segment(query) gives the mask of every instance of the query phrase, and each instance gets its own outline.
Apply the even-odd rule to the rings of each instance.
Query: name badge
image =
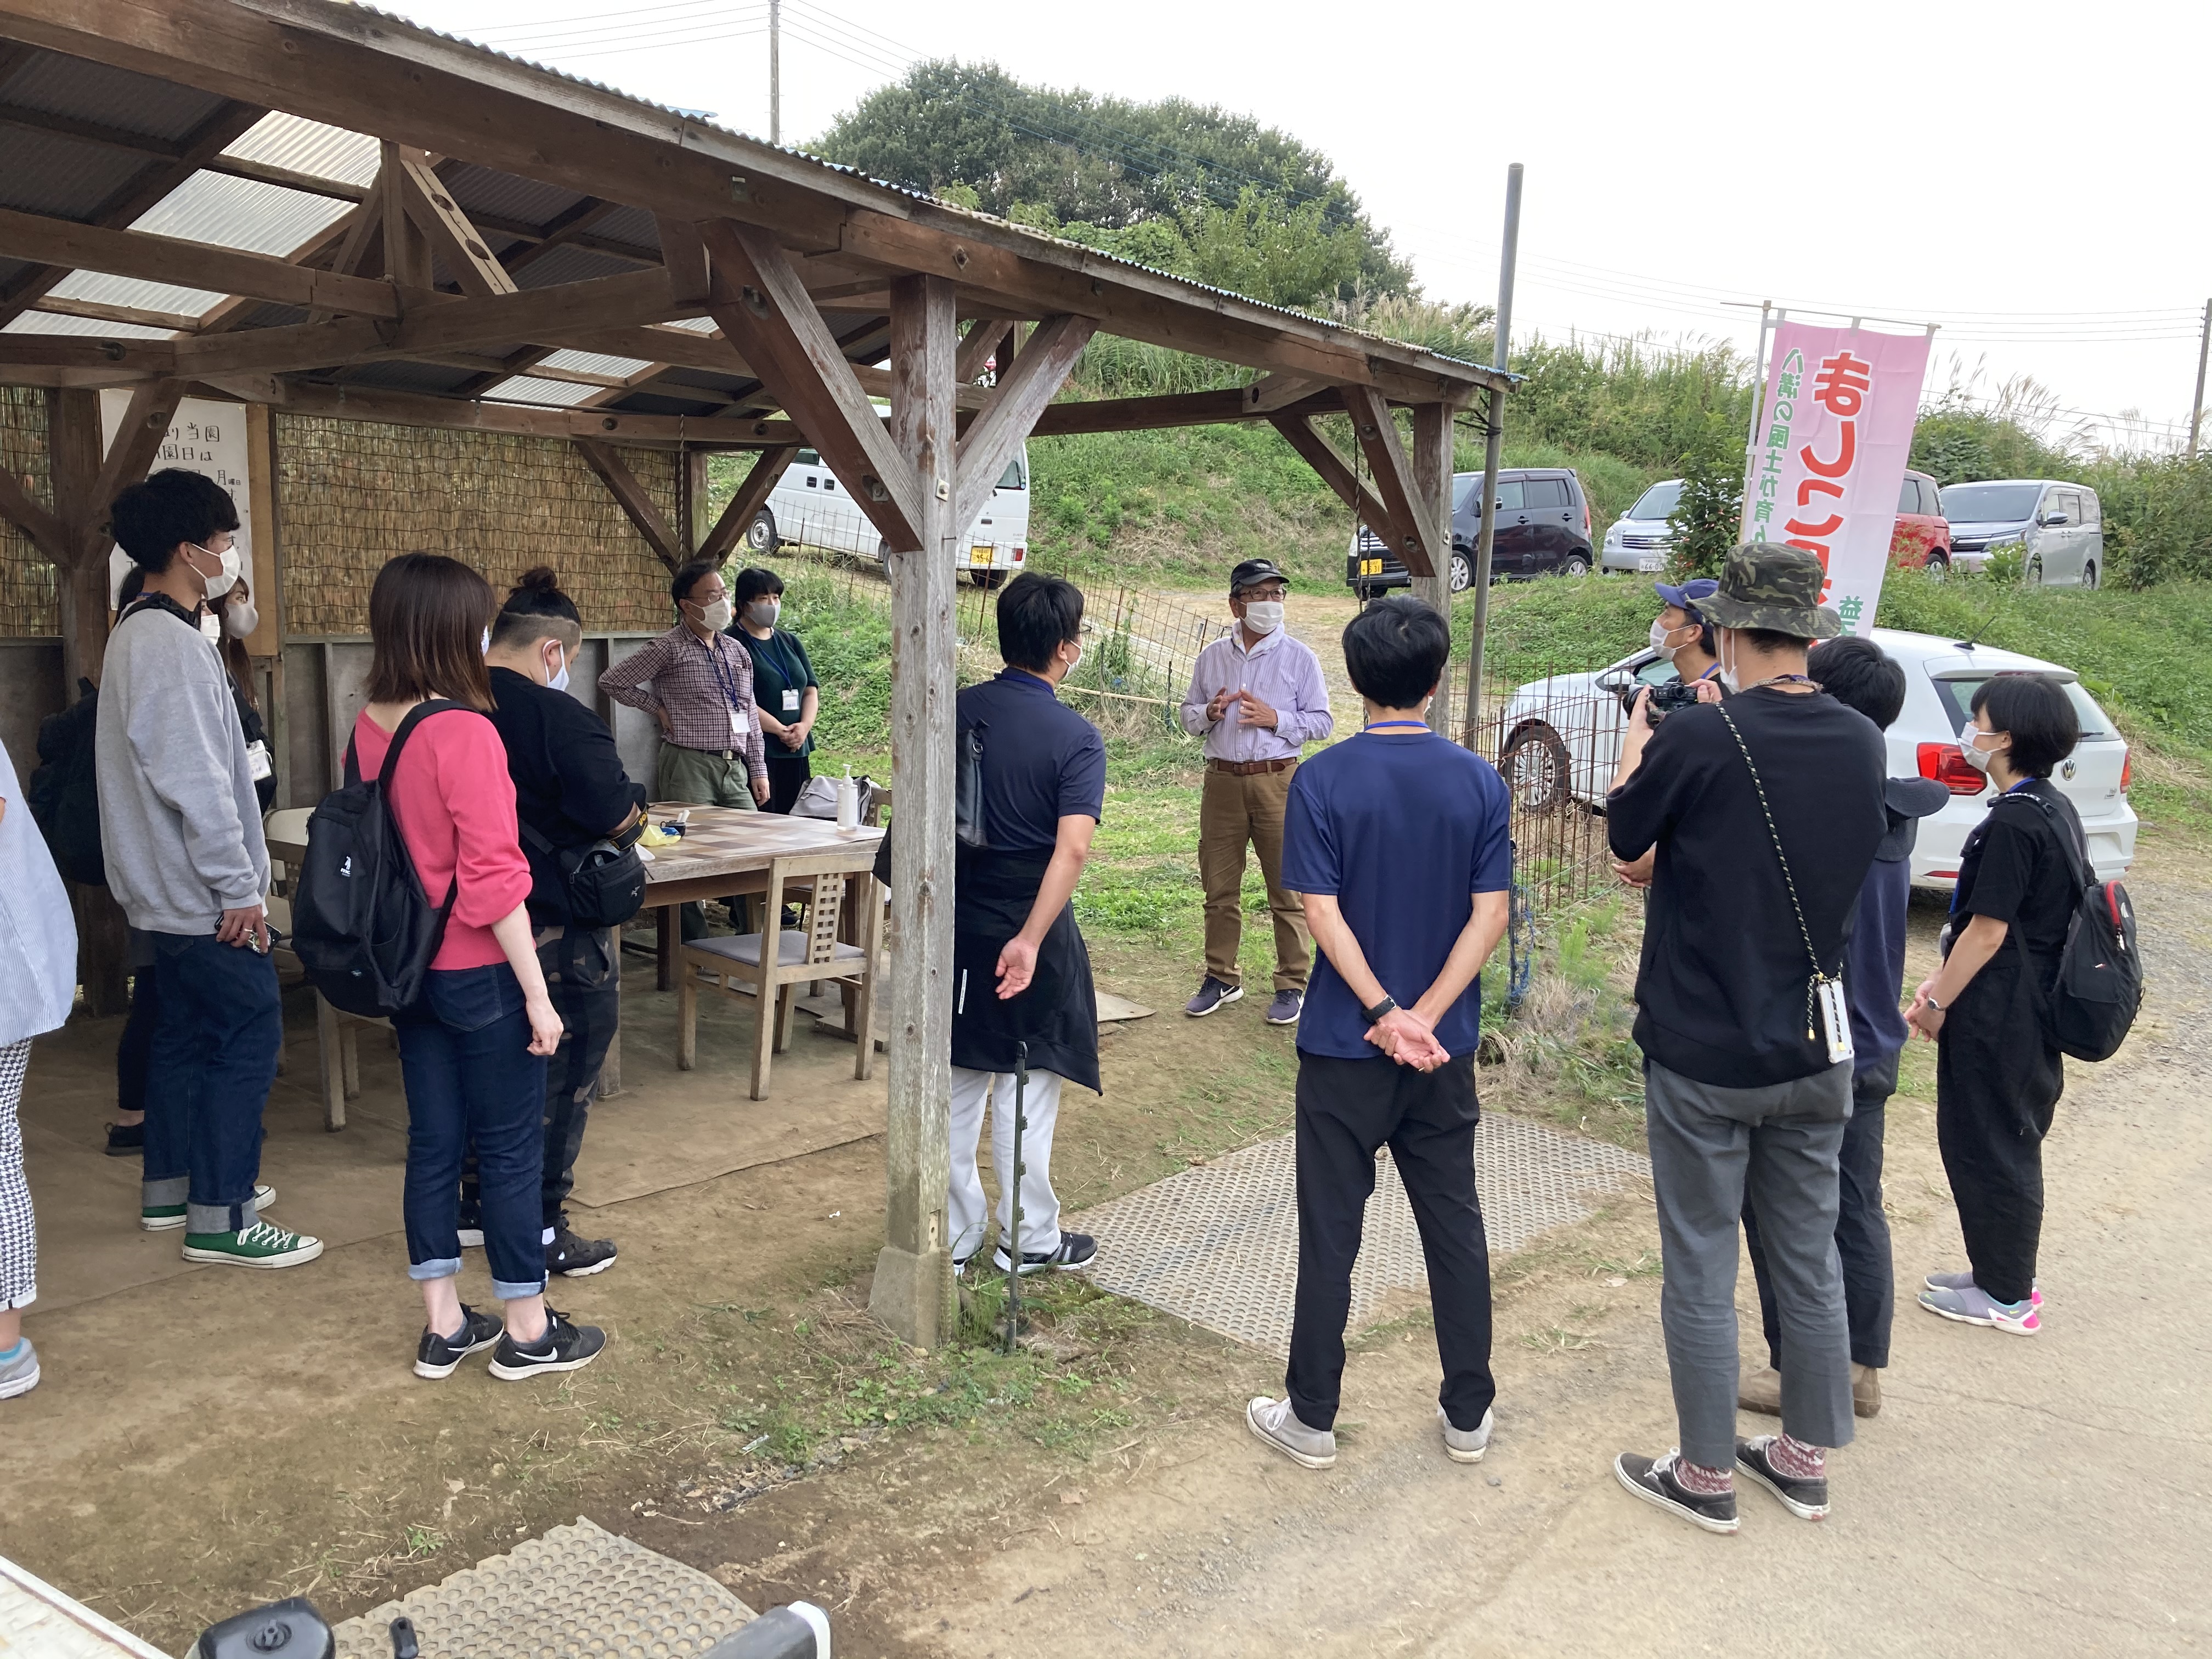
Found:
[[[729,720],[733,746],[741,745],[749,731],[734,706],[729,709]]]
[[[798,690],[786,689],[781,692],[783,713],[798,713],[801,707],[802,693]]]
[[[273,776],[273,766],[268,748],[264,741],[254,740],[246,744],[251,779],[256,782]]]

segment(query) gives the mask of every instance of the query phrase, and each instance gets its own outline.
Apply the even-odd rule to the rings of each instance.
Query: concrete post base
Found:
[[[879,1252],[870,1297],[870,1312],[908,1345],[934,1350],[951,1334],[955,1324],[951,1258],[948,1251],[938,1247],[917,1254],[888,1243]]]

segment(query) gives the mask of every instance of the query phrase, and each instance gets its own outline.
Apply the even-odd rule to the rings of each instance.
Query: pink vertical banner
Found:
[[[1815,327],[1785,319],[1777,328],[1761,420],[1748,471],[1746,520],[1749,539],[1785,543],[1816,552],[1828,574],[1823,601],[1836,606],[1849,633],[1870,632],[1889,557],[1900,494],[1931,343],[1928,334],[1898,335],[1862,328]]]

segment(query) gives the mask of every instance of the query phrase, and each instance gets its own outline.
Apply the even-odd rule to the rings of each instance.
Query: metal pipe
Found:
[[[2187,459],[2193,460],[2197,458],[2206,383],[2208,353],[2212,353],[2212,300],[2207,300],[2203,324],[2200,339],[2200,351],[2186,454]]]
[[[781,0],[769,0],[769,50],[770,88],[769,134],[771,144],[781,145],[781,98],[780,68]]]
[[[1493,387],[1488,396],[1481,509],[1473,581],[1474,609],[1467,674],[1463,739],[1466,747],[1474,748],[1480,727],[1481,685],[1497,510],[1497,478],[1502,451],[1503,391]],[[1509,165],[1498,294],[1494,325],[1493,366],[1501,372],[1507,370],[1523,175],[1522,163]]]
[[[1743,499],[1739,527],[1739,542],[1752,540],[1750,520],[1758,454],[1758,436],[1761,420],[1765,353],[1769,330],[1772,325],[1773,306],[1771,300],[1762,300],[1760,306],[1761,313],[1759,342],[1754,356],[1754,378],[1747,432]]]

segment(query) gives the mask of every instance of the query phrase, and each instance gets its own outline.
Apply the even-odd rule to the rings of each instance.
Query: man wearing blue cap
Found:
[[[1704,617],[1698,605],[1718,591],[1717,580],[1702,577],[1678,585],[1655,583],[1655,590],[1662,601],[1662,609],[1651,625],[1649,641],[1653,649],[1673,660],[1681,681],[1687,684],[1719,676],[1713,625]]]

